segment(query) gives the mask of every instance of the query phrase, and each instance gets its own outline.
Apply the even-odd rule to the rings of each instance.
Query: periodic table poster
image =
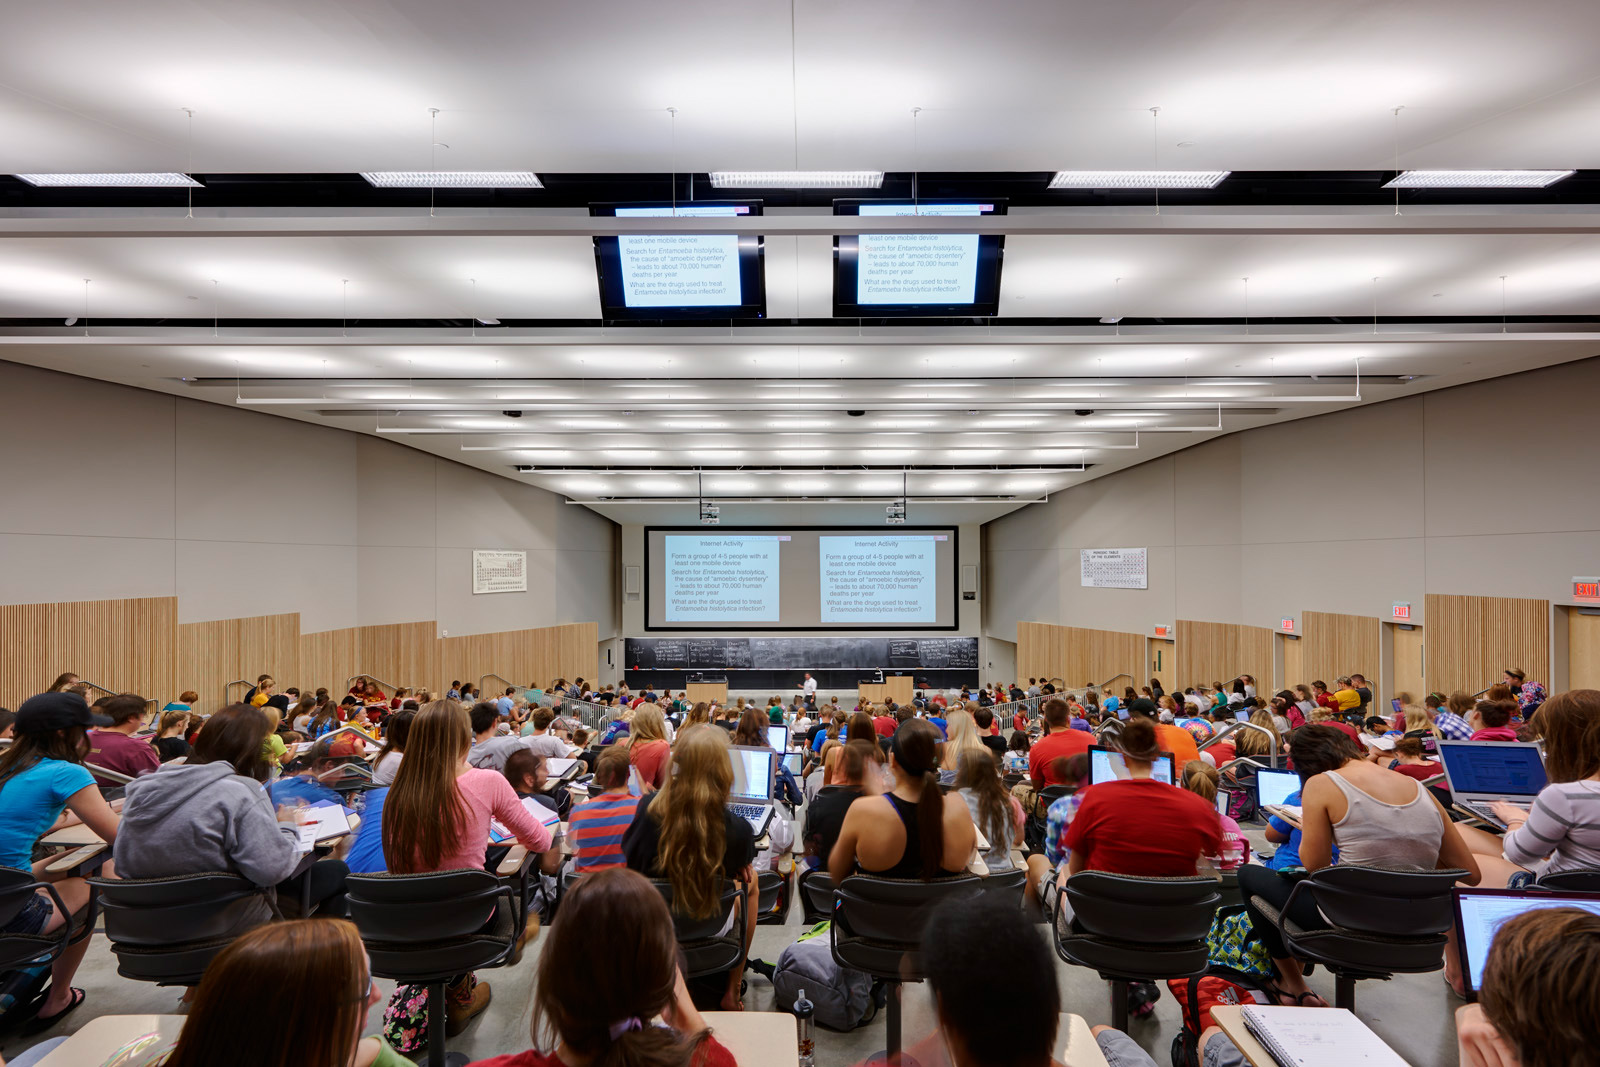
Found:
[[[1100,549],[1084,549],[1080,550],[1081,583],[1082,587],[1147,589],[1147,548],[1105,548]]]

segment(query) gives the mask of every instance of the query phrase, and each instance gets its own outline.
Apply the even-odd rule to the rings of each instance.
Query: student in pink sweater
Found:
[[[498,771],[470,767],[466,761],[472,742],[472,731],[466,710],[452,701],[433,701],[421,709],[412,720],[405,755],[382,809],[383,852],[390,873],[424,873],[448,870],[485,868],[491,817],[505,827],[531,852],[544,854],[543,868],[553,871],[561,855],[552,849],[552,833],[526,810],[508,781]],[[490,987],[468,975],[449,989],[448,1030],[453,1034],[489,1005]],[[518,950],[529,934],[526,929],[518,942]]]

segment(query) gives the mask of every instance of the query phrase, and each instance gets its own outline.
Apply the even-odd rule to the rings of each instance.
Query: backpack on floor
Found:
[[[777,962],[772,978],[777,1009],[790,1012],[802,989],[813,1005],[816,1023],[831,1030],[848,1031],[861,1026],[875,1014],[871,977],[862,972],[840,967],[832,957],[828,921],[822,921],[804,933],[798,941],[784,949]]]
[[[51,968],[48,963],[32,963],[0,975],[0,1033],[5,1033],[34,1018],[43,1000],[45,988],[50,978]]]

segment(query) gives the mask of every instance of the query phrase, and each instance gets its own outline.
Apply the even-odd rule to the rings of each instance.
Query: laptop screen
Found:
[[[1287,798],[1301,789],[1301,782],[1297,772],[1263,769],[1257,771],[1258,803],[1262,806],[1288,804]]]
[[[1449,785],[1453,793],[1482,794],[1499,797],[1532,797],[1545,787],[1548,781],[1536,744],[1440,741],[1438,747],[1447,772]]]
[[[788,746],[789,727],[785,725],[770,725],[767,729],[769,746],[779,753],[784,752]]]
[[[1562,895],[1555,893],[1510,890],[1454,889],[1458,940],[1464,963],[1465,978],[1469,991],[1474,992],[1481,988],[1483,973],[1495,935],[1504,923],[1531,910],[1542,908],[1579,908],[1600,915],[1600,898],[1592,895]]]
[[[767,748],[733,747],[729,749],[733,775],[731,795],[735,800],[770,800],[773,776],[773,764],[776,754]]]
[[[803,769],[803,754],[798,752],[789,752],[784,755],[782,761],[783,765],[790,773],[798,778],[801,774]]]
[[[1131,777],[1121,752],[1103,746],[1090,746],[1090,785]],[[1159,781],[1172,784],[1174,777],[1174,757],[1170,754],[1164,754],[1152,765],[1152,776]]]

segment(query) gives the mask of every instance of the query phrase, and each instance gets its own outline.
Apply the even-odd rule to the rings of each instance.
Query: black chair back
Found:
[[[1451,889],[1467,872],[1459,870],[1423,870],[1354,866],[1335,866],[1318,871],[1307,879],[1306,891],[1312,895],[1325,918],[1335,927],[1370,935],[1404,938],[1443,934],[1452,928],[1454,919]]]
[[[347,881],[349,912],[367,947],[375,975],[407,983],[425,983],[448,979],[476,968],[497,965],[509,954],[520,930],[514,894],[493,875],[479,868],[416,874],[351,874]]]
[[[994,873],[980,879],[981,889],[987,902],[1000,906],[1020,907],[1023,900],[1027,878],[1027,868],[1015,867],[1012,870]]]
[[[833,953],[837,963],[888,979],[921,980],[920,943],[928,912],[937,904],[949,898],[981,895],[983,879],[969,875],[924,881],[881,878],[873,875],[852,875],[836,888],[831,932]]]
[[[826,868],[815,868],[802,871],[797,880],[797,890],[802,902],[804,920],[809,926],[827,919],[832,915],[836,888]]]
[[[665,880],[652,880],[653,885],[666,901],[672,913],[677,941],[684,958],[686,978],[725,972],[736,966],[742,966],[744,959],[745,908],[751,906],[742,883],[727,881],[723,885],[717,910],[708,917],[686,916],[674,907],[674,892],[671,883]]]
[[[1587,869],[1563,871],[1544,875],[1537,880],[1538,888],[1567,892],[1600,893],[1600,870]]]
[[[121,976],[162,985],[196,985],[212,959],[237,936],[272,919],[274,913],[275,889],[259,886],[232,872],[207,872],[197,874],[144,879],[93,878],[89,882],[96,888],[108,938]]]
[[[9,971],[41,958],[53,959],[65,946],[70,932],[70,924],[64,924],[51,934],[0,933],[0,974]],[[58,908],[64,907],[58,895],[44,883],[36,881],[31,872],[8,867],[0,867],[0,927],[13,920],[42,888],[48,892]]]
[[[1199,876],[1168,878],[1139,877],[1098,871],[1084,871],[1069,878],[1064,898],[1073,908],[1074,924],[1087,936],[1155,946],[1204,942],[1220,899],[1220,885],[1214,878]]]

